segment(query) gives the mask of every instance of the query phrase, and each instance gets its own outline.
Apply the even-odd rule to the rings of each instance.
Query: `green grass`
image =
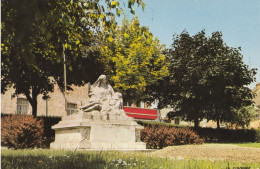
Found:
[[[243,147],[249,147],[256,148],[260,148],[260,143],[203,143],[206,144],[230,144],[228,145],[232,144],[230,145],[235,145]]]
[[[129,153],[117,152],[94,152],[78,151],[74,152],[70,151],[59,151],[49,150],[38,149],[34,150],[2,150],[1,157],[1,167],[7,169],[19,168],[30,169],[57,169],[68,169],[75,168],[79,169],[83,168],[96,169],[114,169],[118,168],[127,169],[135,168],[142,169],[172,169],[172,168],[176,169],[211,168],[224,168],[243,167],[260,168],[260,163],[247,163],[227,161],[216,161],[204,159],[198,160],[193,159],[191,160],[179,159],[181,160],[174,160],[169,158],[165,158],[151,157],[145,153],[136,153],[127,152]]]
[[[260,143],[235,143],[231,145],[235,145],[243,147],[247,147],[260,148]]]

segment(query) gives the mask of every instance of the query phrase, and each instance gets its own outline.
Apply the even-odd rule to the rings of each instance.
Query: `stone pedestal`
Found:
[[[51,149],[76,149],[99,150],[146,150],[146,144],[140,141],[140,131],[144,128],[133,121],[128,120],[116,122],[118,121],[100,120],[91,120],[87,119],[85,114],[77,114],[77,115],[65,117],[61,122],[51,128],[55,130],[55,141],[50,145]]]

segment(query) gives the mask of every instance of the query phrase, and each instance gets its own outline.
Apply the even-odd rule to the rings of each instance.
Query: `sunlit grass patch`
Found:
[[[222,144],[235,145],[243,147],[249,147],[256,148],[260,148],[260,143],[253,143],[247,142],[249,143],[204,143],[207,144]]]
[[[235,145],[243,147],[247,147],[260,148],[260,143],[237,143],[232,145]]]

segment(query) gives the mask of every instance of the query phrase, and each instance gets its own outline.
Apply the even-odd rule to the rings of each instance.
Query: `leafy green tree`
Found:
[[[256,110],[253,105],[248,105],[250,106],[244,106],[239,109],[240,110],[235,110],[235,109],[233,110],[234,116],[231,122],[237,125],[242,127],[243,128],[248,127],[251,121],[256,117],[256,112],[257,114]]]
[[[160,100],[164,106],[170,104],[175,110],[175,112],[170,113],[169,116],[182,116],[185,120],[194,122],[195,127],[198,127],[199,121],[206,117],[209,120],[214,120],[218,122],[218,128],[220,121],[232,121],[232,113],[231,111],[233,108],[238,109],[244,106],[250,105],[252,102],[253,95],[247,85],[254,81],[255,69],[249,69],[248,66],[243,63],[240,49],[228,47],[223,41],[221,32],[214,32],[211,37],[205,37],[205,32],[204,30],[191,37],[186,30],[179,35],[174,36],[172,46],[169,50],[167,56],[170,63],[170,76],[161,83],[169,87],[166,92],[162,91],[164,97]]]
[[[25,94],[32,107],[34,116],[37,116],[37,97],[40,93],[45,94],[53,90],[54,83],[57,82],[62,89],[63,87],[63,51],[66,55],[66,64],[68,68],[68,85],[73,84],[80,85],[97,77],[100,73],[104,71],[99,52],[97,47],[99,43],[97,36],[101,28],[109,28],[113,29],[115,26],[113,10],[119,16],[122,9],[118,1],[105,0],[103,4],[98,0],[89,1],[81,0],[59,0],[55,1],[49,0],[44,1],[38,0],[27,1],[5,0],[1,0],[2,17],[1,18],[2,38],[1,51],[2,57],[1,64],[2,74],[1,79],[2,83],[1,90],[3,94],[8,87],[13,86],[16,90],[16,94]],[[130,10],[135,3],[145,5],[142,1],[134,1],[128,3]],[[55,81],[50,78],[53,77]]]
[[[146,99],[149,94],[147,88],[151,85],[156,83],[168,74],[168,69],[167,65],[165,61],[165,56],[161,53],[164,49],[164,45],[160,44],[158,39],[153,37],[148,28],[140,26],[139,19],[136,17],[129,22],[127,19],[123,19],[121,27],[117,27],[110,41],[108,41],[106,46],[104,46],[102,54],[108,58],[110,67],[108,69],[108,74],[112,77],[110,78],[114,86],[114,88],[122,93],[126,101],[135,102]]]

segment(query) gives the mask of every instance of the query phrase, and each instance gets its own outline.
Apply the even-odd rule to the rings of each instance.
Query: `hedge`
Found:
[[[219,128],[221,129],[207,128],[200,128],[196,129],[192,127],[191,127],[200,137],[205,139],[205,142],[212,143],[217,143],[215,142],[222,143],[228,143],[253,142],[260,142],[260,129],[227,129]],[[160,122],[150,121],[138,121],[138,125],[139,124],[143,126],[157,126],[155,127],[164,126],[180,128],[187,128],[187,126],[180,126],[172,124]]]
[[[61,121],[61,117],[49,116],[38,116],[37,119],[42,119],[44,124],[44,130],[43,137],[45,138],[44,143],[44,147],[49,147],[51,142],[53,142],[55,139],[55,132],[51,127],[56,124],[60,122],[58,121]]]
[[[205,142],[210,142],[227,143],[231,143],[250,142],[260,142],[260,130],[250,129],[225,129],[219,128],[221,129],[205,128],[197,128],[199,129],[195,129],[195,130],[198,134],[199,135],[205,139]]]

